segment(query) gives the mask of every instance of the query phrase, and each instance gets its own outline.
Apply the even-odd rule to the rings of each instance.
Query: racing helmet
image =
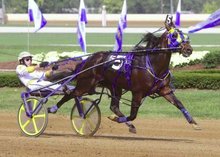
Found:
[[[28,52],[24,51],[20,53],[18,57],[18,61],[19,61],[24,58],[27,57],[33,57],[33,55]]]

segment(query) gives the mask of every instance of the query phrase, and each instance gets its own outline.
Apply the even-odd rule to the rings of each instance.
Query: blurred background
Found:
[[[22,51],[29,51],[34,54],[45,53],[52,51],[56,51],[60,53],[64,52],[81,51],[80,47],[77,40],[77,25],[80,0],[35,0],[41,11],[47,21],[47,26],[35,33],[32,30],[34,24],[29,22],[28,9],[28,0],[0,0],[1,4],[0,9],[0,62],[16,61],[18,54]],[[167,14],[173,15],[174,19],[177,8],[178,0],[127,0],[127,27],[124,31],[123,46],[123,50],[130,50],[135,44],[139,42],[143,35],[148,32],[153,32],[164,26],[164,22]],[[85,5],[87,12],[86,36],[87,50],[92,53],[94,52],[113,49],[115,41],[115,35],[117,28],[123,3],[123,0],[84,0]],[[186,33],[189,27],[206,20],[213,12],[220,8],[220,0],[181,0],[181,30]],[[220,30],[219,26],[215,27],[216,28],[205,29],[190,35],[191,43],[195,51],[206,51],[210,52],[215,51],[219,52],[220,46],[219,34]],[[197,55],[202,57],[201,53]]]
[[[178,0],[127,0],[128,20],[129,26],[134,27],[143,26],[141,27],[156,26],[162,25],[157,21],[161,21],[164,16],[160,16],[160,14],[175,14],[177,7]],[[73,21],[77,20],[77,17],[79,5],[79,0],[36,0],[37,3],[48,22],[47,26],[51,26],[58,25],[62,26],[66,25],[70,26],[74,26],[77,24]],[[118,21],[118,17],[111,14],[120,14],[123,0],[85,0],[85,4],[87,9],[89,24],[88,22],[88,26],[102,26],[102,17],[103,9],[105,9],[106,19],[106,26],[114,26]],[[182,19],[182,26],[189,26],[203,20],[206,16],[204,14],[210,14],[219,8],[220,4],[220,0],[182,0],[181,7]],[[27,16],[22,14],[26,14],[28,5],[27,0],[1,0],[0,19],[2,24],[13,25],[27,25]],[[193,14],[203,14],[202,16],[190,16]],[[150,14],[154,14],[154,16],[145,16]],[[65,18],[61,15],[65,14]],[[139,14],[135,15],[132,14]]]
[[[176,0],[128,0],[127,2],[128,12],[131,14],[163,14],[173,13],[176,9],[178,1]],[[79,4],[79,0],[35,0],[41,8],[43,13],[78,13]],[[220,0],[183,0],[181,5],[182,9],[185,13],[194,13],[198,14],[203,13],[211,13],[219,8],[220,4]],[[102,7],[104,4],[108,13],[120,13],[123,0],[84,0],[89,13],[101,13]],[[1,6],[5,6],[5,11],[8,13],[27,13],[27,0],[21,0],[17,1],[13,0],[1,0],[3,5]]]

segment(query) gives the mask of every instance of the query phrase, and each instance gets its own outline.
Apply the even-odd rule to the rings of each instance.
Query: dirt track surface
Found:
[[[0,112],[0,157],[26,157],[24,156],[39,157],[45,156],[50,157],[93,157],[97,156],[104,157],[146,157],[153,156],[186,157],[198,156],[199,157],[211,157],[220,156],[220,120],[197,120],[203,130],[197,131],[193,130],[190,125],[188,125],[184,119],[144,118],[137,118],[133,124],[137,127],[137,134],[133,134],[129,133],[127,127],[123,124],[119,124],[112,122],[105,117],[102,117],[102,122],[100,128],[93,138],[85,138],[79,137],[72,131],[69,118],[65,116],[55,115],[49,115],[49,121],[46,131],[39,137],[33,138],[22,136],[17,124],[16,114],[4,112]]]

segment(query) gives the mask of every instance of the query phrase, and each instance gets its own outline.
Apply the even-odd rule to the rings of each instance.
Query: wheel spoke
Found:
[[[95,127],[95,125],[90,119],[86,119],[90,127],[88,128],[92,128],[89,130],[93,131]]]
[[[35,132],[35,133],[39,132],[39,131],[36,124],[35,118],[33,116],[32,121],[34,126]]]
[[[23,130],[24,130],[27,125],[30,124],[31,120],[30,118],[29,120],[27,120],[25,124],[21,126]]]
[[[35,115],[32,117],[37,118],[45,118],[47,116],[44,114],[40,114],[42,115]]]
[[[33,107],[33,111],[35,109],[38,102],[39,101],[35,99],[34,102]]]
[[[80,134],[83,135],[84,127],[86,122],[87,121],[83,120],[82,125],[79,131]]]
[[[87,117],[88,115],[88,117],[93,114],[96,110],[95,111],[95,107],[89,111],[86,116]]]
[[[94,123],[95,122],[91,121],[90,116],[94,113],[95,113],[96,110],[95,107],[89,112],[88,113],[86,116],[86,120],[90,126],[91,129],[93,130],[95,127]]]

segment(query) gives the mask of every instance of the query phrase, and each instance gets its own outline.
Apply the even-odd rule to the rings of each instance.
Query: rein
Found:
[[[108,51],[104,53],[120,54],[135,53],[135,55],[141,55],[152,54],[161,53],[165,53],[169,51],[170,52],[175,53],[180,51],[181,49],[181,47],[173,47],[169,48],[156,48],[148,49],[140,50],[124,51],[119,52],[115,51]]]
[[[129,53],[134,53],[136,55],[141,55],[141,56],[143,55],[150,54],[165,53],[169,51],[169,52],[176,53],[180,51],[181,49],[181,47],[173,47],[169,48],[157,48],[141,50],[124,51],[120,52],[114,51],[108,51],[104,52],[100,51],[103,53],[107,53],[107,54],[111,53],[112,54],[123,55],[127,55]],[[64,65],[68,63],[70,61],[77,61],[83,58],[84,57],[89,57],[98,53],[101,53],[99,52],[94,52],[96,53],[81,55],[82,56],[73,57],[57,61],[52,62],[47,66],[55,64]],[[83,61],[85,60],[87,59],[83,59]]]
[[[70,61],[78,61],[82,60],[83,61],[87,59],[81,59],[84,57],[89,57],[93,55],[94,54],[84,54],[86,55],[76,56],[78,57],[73,57],[61,60],[55,61],[50,63],[50,65],[55,64],[64,65],[68,63]]]

